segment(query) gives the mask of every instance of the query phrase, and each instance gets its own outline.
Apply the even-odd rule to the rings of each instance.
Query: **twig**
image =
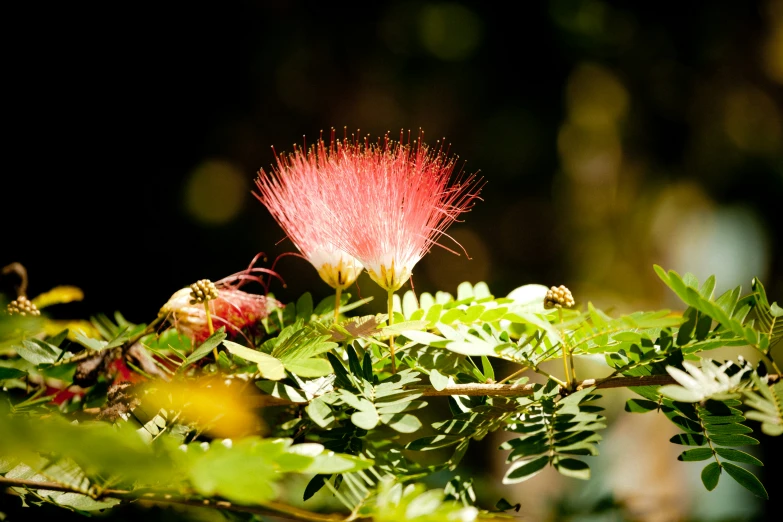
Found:
[[[530,395],[534,393],[535,384],[492,384],[473,383],[469,384],[457,384],[438,390],[428,385],[412,385],[405,387],[405,390],[421,392],[423,396],[451,396],[455,395],[478,396],[507,397],[517,397]],[[616,377],[604,380],[598,379],[588,379],[576,383],[575,392],[593,386],[599,389],[647,386],[659,386],[678,383],[670,375],[649,375],[651,376],[627,377]],[[297,404],[304,404],[304,402],[295,403],[286,399],[263,395],[252,398],[254,405],[263,406],[275,406]],[[774,383],[779,381],[782,376],[771,374],[767,378],[769,383]],[[565,386],[561,386],[562,391],[567,391]]]
[[[168,493],[158,493],[111,489],[101,490],[97,498],[114,498],[124,500],[134,500],[146,502],[186,505],[196,507],[216,508],[231,511],[257,514],[293,520],[299,520],[317,522],[347,522],[354,519],[338,514],[324,514],[312,512],[277,502],[265,502],[258,506],[250,506],[238,505],[227,501],[196,498]],[[84,491],[74,487],[53,482],[45,482],[21,479],[11,479],[4,477],[0,477],[0,487],[4,488],[13,487],[21,487],[42,490],[76,493],[86,495]]]
[[[497,396],[512,397],[533,395],[535,384],[516,385],[502,384],[456,384],[439,391],[427,385],[412,385],[405,388],[409,390],[422,391],[423,396],[444,396],[457,395],[480,396]],[[652,375],[650,376],[628,377],[618,377],[606,380],[589,379],[576,383],[576,391],[593,386],[600,389],[645,386],[659,386],[678,383],[670,375]],[[781,379],[779,375],[769,375],[769,382],[774,383]]]

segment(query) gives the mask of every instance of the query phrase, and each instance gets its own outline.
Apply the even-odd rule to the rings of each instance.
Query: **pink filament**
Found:
[[[368,138],[335,140],[333,129],[329,146],[321,139],[307,150],[295,148],[293,154],[276,156],[277,162],[271,173],[260,172],[256,182],[259,190],[256,197],[264,203],[288,235],[306,256],[318,248],[323,248],[325,241],[355,257],[367,267],[376,270],[391,263],[409,270],[437,243],[444,236],[451,239],[444,231],[463,213],[471,209],[484,183],[473,174],[465,176],[460,170],[451,181],[456,162],[441,145],[433,150],[422,142],[422,134],[412,143],[392,140],[386,135],[373,144]]]

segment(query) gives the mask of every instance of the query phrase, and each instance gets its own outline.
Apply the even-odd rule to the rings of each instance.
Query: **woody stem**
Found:
[[[394,335],[390,333],[389,340],[389,345],[391,361],[392,369],[392,374],[396,373],[396,367],[394,341]],[[388,326],[392,326],[393,322],[393,297],[394,293],[393,290],[388,290]]]

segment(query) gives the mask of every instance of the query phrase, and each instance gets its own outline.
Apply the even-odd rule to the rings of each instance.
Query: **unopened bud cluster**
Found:
[[[218,298],[218,291],[214,283],[207,279],[202,279],[190,285],[191,292],[190,293],[190,304],[193,305],[202,303],[213,300]]]
[[[8,304],[6,308],[8,315],[33,316],[39,316],[40,312],[34,303],[24,296],[20,296]]]
[[[546,309],[557,308],[570,308],[574,306],[575,302],[569,289],[562,284],[558,287],[553,286],[547,291],[544,302],[544,306]]]

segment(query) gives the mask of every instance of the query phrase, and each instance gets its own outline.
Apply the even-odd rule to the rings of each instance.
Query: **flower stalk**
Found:
[[[334,318],[334,323],[338,323],[339,317],[339,313],[341,305],[341,297],[342,287],[338,286],[335,290],[336,291],[335,295]]]
[[[392,372],[394,375],[396,372],[395,348],[394,339],[394,335],[390,333],[389,340],[389,347],[391,360]],[[393,322],[393,299],[394,291],[390,289],[388,291],[388,326],[392,326]]]

